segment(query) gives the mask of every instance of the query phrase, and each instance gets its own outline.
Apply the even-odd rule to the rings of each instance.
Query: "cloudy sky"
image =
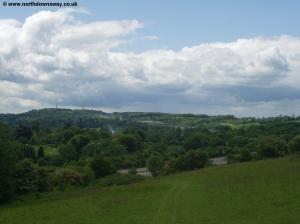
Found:
[[[79,7],[73,8],[48,8],[36,7],[18,8],[0,7],[0,113],[16,113],[38,108],[53,107],[57,104],[61,107],[101,109],[108,112],[115,111],[153,111],[179,113],[233,114],[237,116],[268,116],[300,114],[300,58],[299,1],[255,1],[245,4],[238,1],[171,1],[116,1],[78,1]]]

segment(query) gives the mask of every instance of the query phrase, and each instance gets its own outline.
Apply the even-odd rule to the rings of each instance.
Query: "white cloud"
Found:
[[[155,35],[146,35],[148,36],[144,36],[140,39],[151,41],[154,41],[159,39],[159,37]]]
[[[185,47],[178,51],[160,49],[135,53],[121,52],[117,47],[128,42],[132,35],[138,35],[137,31],[143,27],[142,23],[136,20],[120,21],[98,21],[87,23],[78,20],[71,11],[65,10],[54,11],[42,11],[27,18],[24,23],[14,20],[0,20],[0,58],[0,112],[17,112],[39,107],[54,106],[58,101],[61,106],[104,108],[111,110],[182,112],[209,113],[233,113],[239,115],[250,115],[273,114],[272,110],[276,108],[278,112],[295,113],[295,102],[300,102],[300,39],[296,37],[284,36],[265,38],[240,39],[230,43],[210,43],[189,47]],[[156,36],[141,36],[142,39],[156,39]],[[259,112],[256,108],[261,108],[264,112]],[[284,105],[284,109],[280,109],[280,105]]]

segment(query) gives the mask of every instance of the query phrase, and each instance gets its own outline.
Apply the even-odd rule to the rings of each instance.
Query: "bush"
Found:
[[[58,150],[59,150],[59,154],[64,162],[74,161],[78,159],[78,155],[76,150],[72,145],[68,144],[64,144],[60,146]]]
[[[103,157],[99,156],[98,156],[94,158],[91,163],[91,167],[94,173],[96,179],[97,178],[103,177],[114,173],[116,172],[116,171],[111,162],[107,159]]]
[[[132,169],[129,169],[128,173],[133,175],[137,174],[137,170],[134,168],[130,168]]]
[[[4,139],[0,132],[0,203],[3,201],[9,200],[13,196],[14,190],[14,171],[16,159],[16,155],[15,154],[13,149],[12,151],[13,145],[14,144],[11,144],[5,140]],[[1,128],[1,123],[0,125],[0,130]]]
[[[271,158],[283,156],[289,153],[287,144],[283,141],[275,138],[269,137],[265,137],[259,144],[257,150],[257,152],[260,158]]]
[[[250,150],[246,148],[245,148],[241,150],[240,159],[241,162],[251,161],[253,157]]]
[[[137,175],[129,174],[122,174],[118,173],[116,174],[112,174],[114,175],[107,176],[103,178],[99,181],[100,185],[100,186],[104,186],[121,185],[126,185],[134,183],[141,181],[145,179],[145,177]]]
[[[16,165],[16,171],[15,175],[16,181],[16,192],[19,194],[23,194],[36,191],[37,189],[37,172],[36,168],[32,162],[32,161],[28,159],[25,159],[21,161]]]
[[[37,170],[37,191],[41,192],[51,190],[51,189],[53,185],[53,181],[51,175],[51,169],[44,167],[39,167]]]
[[[200,150],[193,150],[189,151],[177,160],[176,169],[179,170],[192,170],[201,168],[205,167],[208,163],[209,162],[208,158],[208,154],[206,151]]]
[[[162,158],[159,154],[152,154],[148,160],[147,159],[146,165],[148,169],[152,174],[154,177],[158,175],[160,172],[164,164],[164,162]]]
[[[203,148],[208,146],[207,138],[208,137],[200,133],[197,133],[192,135],[187,137],[187,138],[184,142],[184,148],[188,150],[196,149],[199,148]]]
[[[300,152],[300,135],[295,136],[292,140],[290,140],[289,144],[289,148],[291,152]]]
[[[161,172],[165,175],[172,174],[170,173],[175,173],[177,170],[177,161],[179,160],[175,159],[170,160],[166,161],[163,167]]]
[[[125,146],[127,151],[130,152],[134,152],[142,148],[142,143],[141,139],[137,136],[132,134],[123,134],[118,136],[118,141],[124,146]]]
[[[33,160],[31,161],[36,161],[36,152],[34,148],[30,145],[24,145],[23,153],[24,157],[25,158]]]
[[[78,170],[72,167],[65,167],[57,170],[56,171],[54,174],[54,181],[55,185],[61,187],[65,187],[69,185],[78,185],[76,186],[84,185],[88,184],[91,180],[91,177],[89,173],[85,172],[81,172]]]

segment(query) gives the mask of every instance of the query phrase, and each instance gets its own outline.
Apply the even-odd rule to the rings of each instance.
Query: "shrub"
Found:
[[[23,154],[24,154],[24,158],[31,159],[32,161],[36,161],[36,152],[34,148],[30,145],[26,145],[28,144],[24,145]]]
[[[197,133],[192,135],[187,137],[187,138],[184,142],[184,148],[188,150],[200,148],[207,147],[208,145],[207,138],[208,137],[200,133]]]
[[[289,144],[289,148],[291,152],[300,152],[300,135],[295,136],[292,140],[290,140]]]
[[[38,150],[37,157],[39,159],[44,159],[45,158],[44,149],[44,148],[40,146]]]
[[[245,148],[241,150],[240,159],[241,162],[251,161],[253,157],[250,150],[246,148]]]
[[[21,161],[16,165],[16,171],[15,175],[16,183],[16,192],[19,194],[23,194],[36,191],[37,189],[37,173],[36,168],[32,162],[32,161],[28,159],[25,159]]]
[[[172,174],[170,173],[175,173],[177,170],[177,159],[174,159],[166,161],[163,167],[161,172],[165,175]]]
[[[53,182],[51,175],[51,169],[44,167],[39,167],[37,170],[37,191],[41,192],[50,190],[52,188]]]
[[[260,158],[271,158],[283,156],[287,154],[288,154],[288,148],[287,144],[283,141],[275,138],[269,137],[265,137],[259,144],[257,150],[257,152]]]
[[[85,185],[90,182],[90,176],[83,172],[81,172],[77,170],[72,167],[65,167],[57,170],[56,171],[54,174],[54,182],[56,186],[64,187],[70,185],[77,185],[77,186],[81,185]]]
[[[59,154],[65,163],[66,162],[73,161],[77,159],[78,157],[77,151],[76,150],[72,145],[68,144],[64,144],[60,146],[58,150],[59,150]]]
[[[114,175],[107,176],[101,179],[100,180],[99,182],[100,186],[104,186],[121,185],[126,185],[134,183],[141,181],[145,179],[145,177],[137,175],[129,174],[122,174],[118,173],[116,174],[112,174]]]
[[[94,173],[96,179],[97,178],[103,177],[114,173],[116,172],[116,171],[111,162],[107,159],[103,157],[99,156],[98,156],[94,158],[91,163],[91,167]]]
[[[152,174],[154,177],[158,175],[160,172],[164,164],[164,162],[162,158],[159,154],[152,154],[148,160],[147,159],[146,165],[148,169]]]
[[[13,145],[4,140],[2,136],[0,132],[0,204],[3,201],[9,200],[13,196],[14,186],[14,172],[16,157],[13,150],[12,149]],[[0,124],[0,131],[1,133],[1,122]]]
[[[193,150],[189,151],[177,160],[176,169],[179,170],[190,170],[197,169],[205,167],[208,163],[209,162],[208,158],[208,154],[206,151],[200,150]]]
[[[128,173],[133,175],[137,174],[137,170],[134,168],[130,168],[132,169],[129,169]]]

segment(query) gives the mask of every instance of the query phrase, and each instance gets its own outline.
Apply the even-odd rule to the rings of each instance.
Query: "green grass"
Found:
[[[151,224],[176,223],[188,224],[193,223],[197,224],[201,223],[210,224],[220,223],[225,224],[251,224],[255,223],[264,224],[288,224],[299,223],[300,217],[300,158],[288,158],[230,165],[219,167],[212,167],[197,171],[183,173],[146,181],[126,186],[116,186],[104,188],[93,186],[67,192],[54,192],[43,195],[41,199],[27,199],[23,201],[19,201],[0,207],[0,223],[11,224],[17,223],[28,224],[58,224],[62,223],[83,224],[104,224],[121,223],[140,224],[147,223]]]
[[[256,122],[246,123],[226,123],[222,122],[224,123],[219,123],[219,124],[231,127],[233,129],[238,129],[242,127],[246,127],[259,125],[260,124]]]
[[[44,152],[45,156],[54,156],[58,155],[58,149],[50,146],[48,145],[43,145],[42,147],[44,148]],[[36,146],[35,149],[36,153],[38,152],[39,146]]]
[[[54,156],[58,155],[58,151],[57,148],[54,148],[50,146],[45,146],[44,150],[45,156]]]

